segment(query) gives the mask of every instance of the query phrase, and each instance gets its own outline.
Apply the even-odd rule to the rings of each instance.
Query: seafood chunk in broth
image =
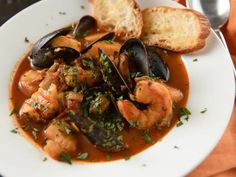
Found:
[[[15,72],[11,88],[11,101],[15,111],[14,115],[19,126],[50,156],[54,159],[67,162],[72,160],[95,161],[106,161],[120,159],[133,155],[149,147],[162,138],[177,122],[178,118],[174,107],[184,107],[187,101],[188,93],[188,76],[180,55],[164,51],[154,46],[146,46],[139,38],[133,38],[123,41],[112,32],[103,31],[97,27],[96,20],[90,16],[85,16],[75,25],[57,30],[43,37],[37,42],[33,46],[27,57],[23,58]],[[26,131],[25,127],[30,127]],[[32,133],[35,129],[37,133]]]

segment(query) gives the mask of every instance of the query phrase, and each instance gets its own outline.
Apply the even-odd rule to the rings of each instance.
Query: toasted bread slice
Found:
[[[133,0],[89,0],[90,3],[92,7],[93,15],[96,19],[99,27],[104,30],[107,31],[114,31],[121,39],[126,40],[132,37],[140,37],[142,31],[143,23],[142,17],[142,13],[139,7],[135,1]]]
[[[196,11],[188,9],[181,9],[162,6],[163,7],[154,7],[145,9],[142,13],[143,15],[144,25],[141,37],[144,42],[149,45],[156,45],[163,48],[176,52],[187,53],[195,51],[200,49],[204,47],[206,39],[210,33],[210,24],[208,18]]]

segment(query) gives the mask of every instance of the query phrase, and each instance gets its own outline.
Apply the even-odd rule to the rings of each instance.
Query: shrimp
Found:
[[[33,94],[32,94],[31,98],[27,99],[23,104],[19,112],[20,117],[22,118],[31,119],[37,122],[42,121],[46,119],[50,118],[56,114],[59,108],[58,97],[57,99],[58,95],[57,88],[55,84],[51,84],[49,88],[46,90],[39,88],[38,91]]]
[[[45,138],[47,139],[46,144],[44,147],[44,150],[53,158],[57,159],[62,152],[70,154],[76,152],[77,144],[77,139],[75,135],[74,133],[73,135],[73,129],[69,124],[62,120],[53,119],[49,126],[45,131]]]
[[[142,103],[147,105],[147,109],[143,110],[138,110],[140,109],[136,108],[134,104],[128,100],[121,100],[117,101],[118,108],[122,115],[131,125],[135,125],[137,129],[146,129],[150,128],[157,123],[160,123],[162,126],[167,124],[170,120],[172,116],[172,111],[173,99],[171,95],[170,90],[165,85],[160,82],[148,79],[143,79],[139,80],[136,80],[136,87],[134,91],[134,95],[133,96],[138,103]],[[179,97],[183,97],[181,91],[180,93]],[[173,89],[175,88],[170,88]]]
[[[68,66],[68,69],[64,71],[65,79],[66,84],[71,87],[73,87],[77,86],[78,83],[85,83],[89,86],[92,86],[99,82],[100,82],[101,78],[101,73],[97,70],[86,70],[79,66],[71,66],[73,67]]]
[[[24,93],[27,96],[31,96],[32,94],[38,90],[40,82],[43,80],[45,73],[45,71],[44,70],[40,71],[32,70],[28,70],[20,77],[19,84],[19,88],[23,94]]]

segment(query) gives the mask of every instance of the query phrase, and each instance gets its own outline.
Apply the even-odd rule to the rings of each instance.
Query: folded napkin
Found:
[[[234,109],[231,118],[231,120],[221,140],[215,148],[207,158],[194,170],[187,177],[236,177],[236,105],[234,105]],[[232,57],[235,67],[236,65],[236,22],[235,24],[236,18],[236,0],[231,0],[231,10],[229,20],[225,26],[221,29],[224,35]],[[185,0],[176,0],[179,2],[185,5]]]

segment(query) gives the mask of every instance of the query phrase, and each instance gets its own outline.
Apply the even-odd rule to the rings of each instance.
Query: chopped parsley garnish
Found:
[[[43,162],[47,161],[47,157],[44,157],[43,160]]]
[[[141,72],[134,72],[132,73],[131,74],[131,78],[135,78],[136,77],[142,76]]]
[[[85,9],[84,5],[79,6],[82,8],[80,9]]]
[[[95,67],[95,63],[93,59],[89,58],[83,58],[81,62],[82,62],[82,63],[86,70],[87,69],[93,69]]]
[[[105,154],[105,159],[109,161],[111,159],[111,155],[109,154]]]
[[[29,43],[29,40],[26,36],[24,39],[25,43]]]
[[[177,108],[177,105],[175,104],[173,104],[173,107],[176,111],[177,117],[178,115],[179,120],[176,125],[178,127],[182,126],[183,124],[183,120],[188,121],[189,117],[191,114],[191,112],[185,107],[181,108]]]
[[[9,115],[10,116],[11,116],[16,113],[16,108],[13,108],[13,109]]]
[[[127,51],[129,56],[132,57],[134,57],[136,54],[137,53],[133,50],[129,50]]]
[[[72,165],[71,159],[70,158],[66,153],[62,152],[59,156],[59,159],[64,162],[69,164]]]
[[[38,129],[34,128],[33,127],[32,133],[34,140],[37,141],[38,139]]]
[[[128,121],[131,126],[137,128],[139,128],[140,124],[140,122],[138,121],[134,121],[130,120]]]
[[[193,61],[193,62],[197,62],[198,60],[196,57]]]
[[[122,101],[124,99],[123,96],[121,96],[117,98],[117,100]]]
[[[178,146],[174,146],[175,149],[179,149],[179,147]]]
[[[79,153],[77,157],[78,160],[83,160],[87,159],[88,155],[88,153],[86,152],[82,153]]]
[[[39,105],[39,104],[33,101],[32,102],[31,104],[33,108],[37,109]]]
[[[73,132],[72,131],[70,128],[66,127],[64,128],[67,135],[69,135]]]
[[[83,33],[77,32],[77,34],[76,35],[81,38],[87,37],[89,35],[87,31]]]
[[[207,112],[207,108],[204,108],[200,113],[205,114],[203,113]]]
[[[161,128],[160,124],[156,123],[158,124],[155,124],[156,130],[161,131],[162,130],[162,126]]]
[[[127,161],[130,160],[131,157],[129,156],[125,156],[124,159],[125,160]]]
[[[17,133],[17,128],[13,129],[12,128],[11,133],[17,134],[18,132]]]
[[[114,42],[111,40],[104,40],[101,42],[108,44],[112,44]]]
[[[182,117],[186,120],[188,120],[188,119],[191,114],[191,112],[185,107],[181,108],[180,107],[177,111],[177,114],[179,118],[183,118]]]
[[[144,131],[143,130],[142,136],[144,141],[148,143],[154,144],[156,142],[154,142],[149,134],[149,130],[148,129]]]
[[[61,12],[60,10],[59,15],[66,15],[66,12]]]
[[[177,121],[179,122],[175,125],[178,127],[182,126],[183,124],[183,122],[181,121]]]

